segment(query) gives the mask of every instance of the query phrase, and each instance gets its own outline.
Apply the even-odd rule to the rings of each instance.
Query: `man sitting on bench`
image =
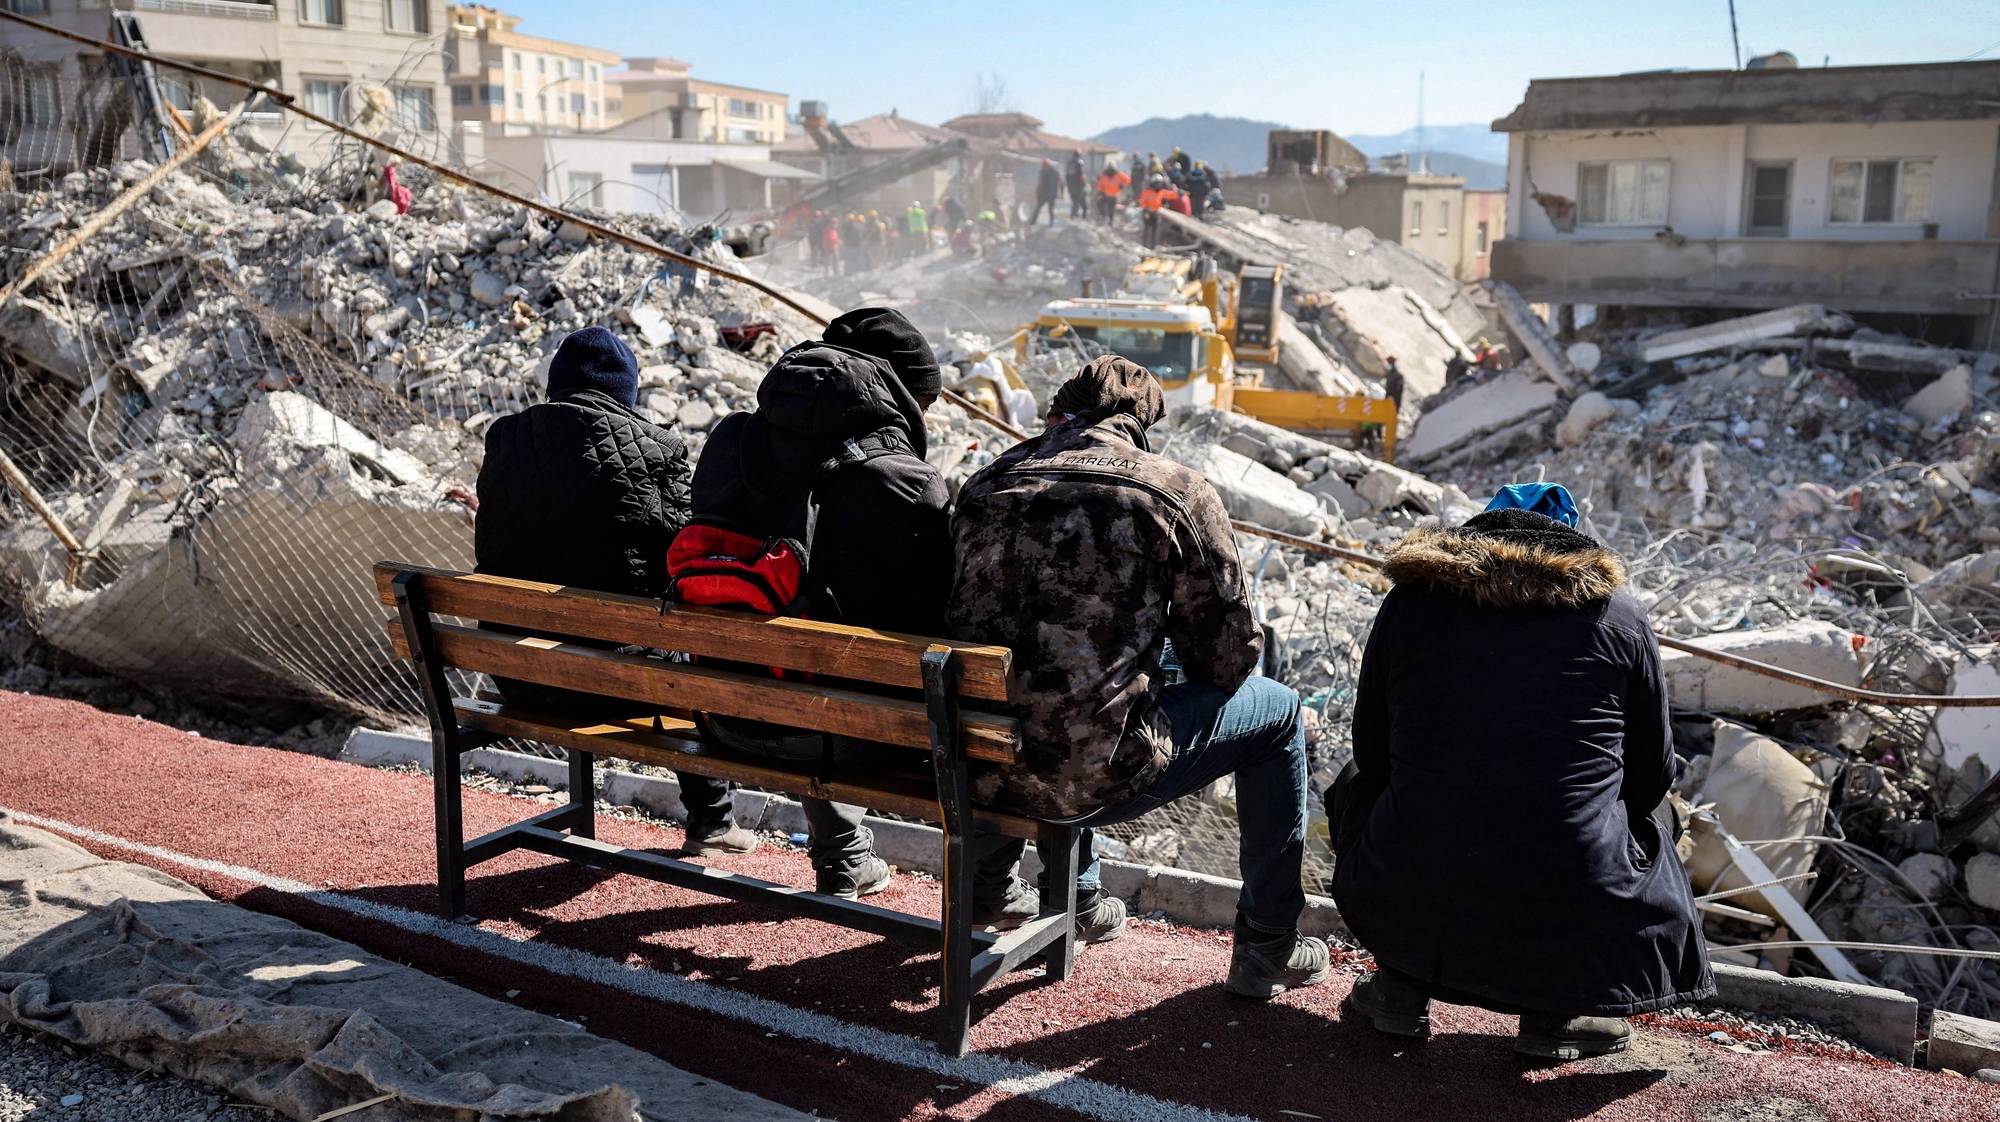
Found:
[[[749,533],[755,539],[787,538],[808,548],[802,611],[816,620],[933,636],[940,636],[952,563],[948,488],[940,473],[927,462],[923,413],[942,389],[941,372],[923,335],[895,310],[863,307],[833,320],[822,342],[801,344],[783,354],[759,385],[757,410],[731,414],[712,430],[693,479],[693,512],[697,522]],[[864,807],[804,798],[817,891],[850,899],[880,891],[889,883],[889,867],[873,853],[871,832],[863,825]],[[771,757],[865,766],[874,757],[874,745],[828,734],[797,732],[764,723],[705,715],[703,736],[730,749]]]
[[[1101,890],[1089,827],[1125,822],[1231,774],[1236,780],[1243,877],[1228,990],[1263,999],[1328,977],[1330,956],[1324,941],[1299,934],[1307,781],[1300,700],[1290,688],[1253,674],[1262,648],[1227,515],[1214,489],[1198,473],[1148,451],[1146,430],[1164,414],[1163,390],[1151,372],[1121,357],[1104,355],[1060,387],[1051,403],[1048,430],[1004,453],[962,485],[954,522],[957,557],[947,635],[1011,647],[1014,707],[1022,722],[1022,751],[1015,767],[974,774],[973,798],[996,807],[1081,826],[1084,868],[1078,879],[1078,923],[1095,941],[1116,937],[1126,909]],[[1016,927],[1040,910],[1036,893],[1013,873],[1024,843],[981,835],[973,921]],[[1160,652],[1170,638],[1188,680],[1162,686]]]
[[[631,350],[608,329],[590,326],[565,337],[549,365],[547,401],[494,421],[485,434],[485,456],[477,481],[478,511],[475,524],[476,572],[563,585],[656,598],[665,591],[667,545],[689,518],[689,478],[686,447],[679,435],[645,420],[636,411],[638,367]],[[687,851],[707,857],[749,853],[757,847],[755,833],[734,824],[729,784],[702,776],[682,773],[679,786],[687,813]],[[502,679],[495,683],[508,702],[556,714],[614,719],[634,716],[632,705],[619,706],[587,694]]]

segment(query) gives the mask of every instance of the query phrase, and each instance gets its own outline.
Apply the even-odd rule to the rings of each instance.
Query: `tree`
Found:
[[[998,71],[975,75],[975,85],[971,101],[971,112],[978,114],[993,113],[1014,109],[1015,105],[1005,77]]]

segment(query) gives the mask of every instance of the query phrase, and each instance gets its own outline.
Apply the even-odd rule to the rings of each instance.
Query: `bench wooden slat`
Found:
[[[817,731],[843,734],[895,746],[929,750],[928,714],[922,702],[877,696],[818,684],[794,683],[687,664],[680,664],[549,639],[518,636],[441,623],[431,627],[441,660],[448,666],[544,685],[623,698],[652,705],[711,712]],[[963,745],[967,757],[997,763],[1014,763],[1018,744],[1018,722],[1010,718],[961,710]],[[399,657],[411,657],[400,623],[390,619],[386,629]]]
[[[716,749],[690,733],[685,722],[665,721],[666,733],[653,732],[649,718],[586,724],[501,703],[461,698],[454,701],[457,715],[464,726],[501,736],[521,738],[568,749],[593,753],[793,794],[858,805],[906,817],[935,822],[940,815],[932,778],[889,772],[858,778],[840,777],[822,782],[802,765]],[[1038,823],[1032,819],[975,808],[973,817],[1008,836],[1034,839]]]
[[[380,600],[393,607],[393,581],[401,571],[419,573],[428,608],[434,613],[625,645],[640,645],[897,687],[921,689],[920,657],[932,643],[951,645],[959,656],[961,697],[1004,702],[1008,697],[1012,653],[1005,647],[970,644],[789,617],[766,617],[715,609],[670,604],[664,612],[658,600],[571,588],[560,585],[381,561],[374,566]]]

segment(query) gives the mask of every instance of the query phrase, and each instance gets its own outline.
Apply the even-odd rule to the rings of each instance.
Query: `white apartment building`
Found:
[[[606,102],[616,94],[606,84],[605,71],[619,62],[618,53],[518,32],[519,18],[483,5],[451,5],[445,45],[445,67],[449,77],[452,116],[459,121],[478,122],[488,134],[527,131],[596,131],[616,120],[615,108]]]

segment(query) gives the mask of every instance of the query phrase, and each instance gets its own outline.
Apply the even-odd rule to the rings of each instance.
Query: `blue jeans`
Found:
[[[1306,903],[1301,876],[1306,824],[1307,775],[1304,730],[1299,697],[1292,689],[1267,678],[1251,677],[1233,695],[1211,685],[1190,682],[1164,687],[1157,702],[1171,723],[1174,757],[1145,791],[1125,801],[1099,809],[1076,821],[1084,866],[1078,878],[1079,894],[1097,890],[1101,883],[1092,827],[1127,822],[1181,797],[1197,793],[1223,775],[1235,775],[1242,881],[1238,915],[1251,927],[1268,935],[1293,932]],[[971,839],[977,866],[975,895],[990,900],[1005,892],[1026,843],[983,832]]]

